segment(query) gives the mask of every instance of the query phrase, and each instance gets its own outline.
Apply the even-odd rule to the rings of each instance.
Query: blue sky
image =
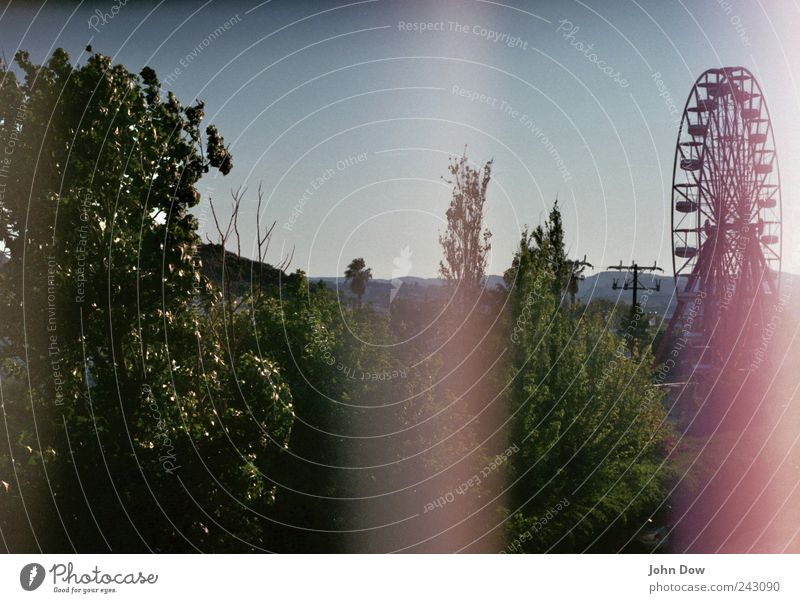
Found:
[[[800,8],[790,2],[746,2],[742,0],[578,2],[397,1],[335,2],[113,2],[80,3],[9,3],[0,14],[0,44],[7,58],[22,47],[40,61],[56,47],[64,47],[76,60],[87,43],[135,71],[150,64],[184,102],[204,99],[208,118],[219,126],[234,154],[235,168],[229,177],[204,179],[201,188],[227,206],[230,188],[248,187],[245,237],[252,242],[255,190],[261,182],[267,200],[266,219],[277,221],[270,259],[294,247],[294,265],[313,275],[340,275],[351,258],[362,255],[378,277],[392,277],[403,248],[410,249],[411,275],[435,276],[441,254],[437,239],[450,197],[444,177],[449,156],[465,149],[474,163],[494,158],[494,178],[487,205],[487,225],[493,233],[490,273],[500,273],[508,267],[522,227],[540,222],[557,194],[563,208],[570,250],[599,267],[633,259],[671,269],[669,195],[679,115],[695,77],[709,67],[741,65],[753,70],[765,92],[774,123],[782,177],[784,209],[784,270],[800,272],[799,240],[792,235],[800,219],[794,207],[800,161],[800,99],[795,64]],[[205,202],[196,210],[203,224],[209,218]]]

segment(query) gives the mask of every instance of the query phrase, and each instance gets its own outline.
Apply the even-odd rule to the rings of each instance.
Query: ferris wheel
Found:
[[[697,370],[730,366],[742,370],[746,369],[747,357],[763,324],[768,307],[777,298],[781,266],[781,187],[772,123],[763,93],[752,73],[740,66],[706,70],[694,83],[685,106],[675,151],[671,205],[673,266],[677,290],[677,306],[669,327],[674,337],[682,335],[693,352],[683,357]]]

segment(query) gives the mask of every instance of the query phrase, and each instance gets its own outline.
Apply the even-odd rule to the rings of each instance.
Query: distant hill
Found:
[[[370,304],[377,310],[384,311],[388,310],[390,303],[396,300],[402,300],[422,302],[446,298],[448,294],[444,279],[408,276],[395,279],[371,279],[362,300],[364,304]],[[327,287],[346,299],[354,298],[348,284],[343,277],[309,277],[309,283],[323,282]],[[487,277],[487,287],[493,289],[498,285],[503,286],[503,280],[501,276],[491,275]]]
[[[416,298],[420,300],[443,297],[447,295],[444,280],[437,278],[424,278],[409,276],[396,279],[374,279],[370,281],[363,299],[364,303],[372,304],[376,309],[387,309],[391,299],[403,299]],[[624,284],[624,274],[608,271],[589,276],[579,284],[578,300],[585,303],[598,299],[614,301],[629,304],[631,300],[631,291],[614,290],[612,286],[615,279]],[[671,300],[673,292],[673,277],[654,277],[647,275],[640,281],[650,287],[655,287],[660,282],[660,291],[649,292],[647,311],[661,313],[668,309],[672,311],[674,304]],[[347,298],[354,297],[343,277],[310,277],[309,282],[323,282],[330,288]],[[493,290],[497,285],[504,287],[503,277],[491,274],[487,279],[487,287]]]
[[[396,279],[374,279],[370,281],[362,302],[371,305],[378,311],[387,311],[391,302],[398,299],[413,302],[423,302],[446,298],[448,293],[443,279],[407,276]],[[227,253],[226,266],[236,274],[232,284],[239,295],[249,291],[251,274],[261,273],[264,286],[270,289],[288,285],[296,279],[295,275],[287,274],[268,264],[262,264]],[[615,280],[621,285],[626,281],[626,274],[615,271],[603,271],[586,277],[579,284],[578,300],[585,303],[595,300],[605,300],[627,304],[631,302],[631,291],[612,288]],[[647,312],[670,316],[675,308],[674,291],[674,280],[672,276],[644,274],[639,283],[653,289],[660,285],[660,291],[649,290],[646,308]],[[200,251],[204,272],[217,285],[221,285],[222,251],[218,245],[201,245]],[[321,282],[344,299],[355,298],[342,275],[341,277],[307,277],[310,284]],[[784,272],[782,276],[782,290],[800,291],[800,276]],[[487,279],[487,288],[504,287],[503,277],[491,274]],[[789,304],[788,313],[795,318],[800,318],[800,304]]]
[[[280,286],[286,286],[295,281],[297,277],[293,275],[289,275],[269,264],[259,262],[228,252],[224,254],[226,271],[231,275],[231,289],[238,295],[243,295],[251,290],[251,281],[260,279],[265,290],[276,289]],[[199,248],[199,256],[201,260],[204,274],[218,287],[222,287],[223,248],[216,244],[202,244]]]
[[[364,303],[371,304],[378,310],[387,310],[391,299],[424,299],[444,298],[447,294],[443,280],[438,278],[425,278],[409,276],[396,279],[374,279],[370,281],[363,299]],[[623,285],[627,274],[614,271],[603,271],[586,277],[579,285],[578,300],[585,303],[595,300],[605,300],[627,304],[631,304],[632,290],[613,289],[614,280]],[[659,290],[648,290],[646,312],[670,316],[675,309],[674,288],[674,278],[670,276],[644,274],[639,283],[652,289],[660,286]],[[326,286],[348,299],[354,297],[343,277],[309,277],[309,282],[324,282]],[[788,288],[800,292],[800,276],[784,273],[782,284],[784,290]],[[492,289],[498,286],[504,286],[503,277],[491,274],[487,279],[488,288]],[[800,306],[793,304],[790,309],[791,314],[800,316]]]

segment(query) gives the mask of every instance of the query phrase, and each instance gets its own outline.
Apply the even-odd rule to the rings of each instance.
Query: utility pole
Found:
[[[608,270],[615,270],[624,271],[632,273],[632,280],[629,281],[627,277],[622,285],[619,284],[618,279],[614,279],[612,287],[614,290],[621,289],[625,290],[632,289],[632,307],[634,311],[637,306],[638,300],[638,290],[653,291],[660,291],[660,281],[656,282],[656,287],[652,288],[644,286],[639,283],[639,277],[642,272],[663,272],[663,269],[657,266],[655,262],[652,266],[639,266],[635,261],[630,265],[624,266],[621,259],[619,265],[615,266],[609,266]]]

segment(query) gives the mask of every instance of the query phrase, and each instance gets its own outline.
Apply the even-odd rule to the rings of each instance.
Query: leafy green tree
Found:
[[[650,315],[646,313],[644,305],[638,301],[636,305],[630,306],[629,310],[621,322],[619,330],[619,334],[628,342],[629,350],[640,349],[647,347],[651,347],[653,336],[650,331]]]
[[[0,490],[0,528],[11,551],[135,551],[254,550],[262,547],[266,516],[274,501],[273,463],[286,451],[293,421],[293,399],[277,363],[257,348],[247,312],[227,313],[217,289],[202,275],[198,252],[197,220],[189,211],[201,200],[195,185],[212,168],[227,175],[233,160],[216,128],[203,128],[203,103],[183,106],[171,92],[164,99],[155,72],[147,66],[138,76],[100,54],[91,54],[83,65],[73,65],[64,51],[58,49],[44,65],[34,65],[24,51],[16,55],[16,67],[0,67],[0,146],[4,151],[0,189],[0,247],[7,258],[0,269],[3,428],[15,436],[0,451],[0,480],[9,486]]]
[[[510,551],[579,551],[589,547],[614,550],[663,498],[665,480],[669,479],[669,465],[662,464],[670,431],[659,391],[651,381],[652,358],[647,351],[628,353],[626,340],[613,334],[600,313],[586,312],[581,308],[561,304],[566,260],[558,210],[555,205],[546,226],[524,234],[511,269],[506,274],[512,300],[511,342],[515,345],[511,441],[521,449],[512,459],[512,479],[515,483],[509,521],[508,545]]]

